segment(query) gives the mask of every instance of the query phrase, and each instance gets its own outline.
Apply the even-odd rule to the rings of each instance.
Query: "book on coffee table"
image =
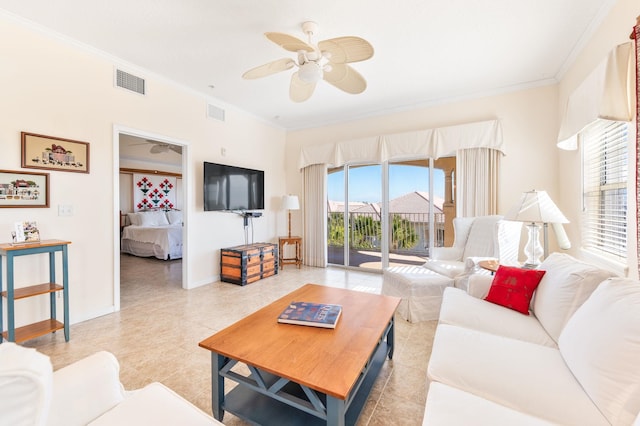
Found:
[[[328,328],[335,328],[342,311],[342,305],[305,302],[291,302],[287,307],[278,317],[278,322],[281,323],[301,325]]]

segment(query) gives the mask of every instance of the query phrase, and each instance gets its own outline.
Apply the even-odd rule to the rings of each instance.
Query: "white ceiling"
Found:
[[[472,97],[487,95],[556,82],[616,0],[404,0],[396,2],[381,0],[116,0],[103,1],[69,0],[0,0],[0,8],[120,59],[138,72],[163,76],[209,97],[211,102],[223,108],[237,107],[287,129],[307,128]],[[324,82],[319,83],[312,98],[300,104],[289,101],[288,92],[291,70],[257,80],[241,79],[244,71],[270,61],[296,56],[264,38],[266,31],[283,32],[305,39],[299,24],[308,19],[320,24],[316,41],[348,35],[360,36],[372,44],[376,52],[370,60],[352,64],[368,81],[368,88],[360,95],[347,94]]]

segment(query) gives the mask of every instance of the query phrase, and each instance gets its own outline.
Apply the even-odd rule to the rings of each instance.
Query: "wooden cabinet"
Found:
[[[221,268],[221,281],[242,285],[248,284],[278,273],[278,250],[277,245],[266,243],[256,243],[254,244],[244,245],[222,249],[220,262]]]
[[[62,329],[64,329],[65,341],[69,340],[68,256],[67,247],[70,242],[58,240],[44,240],[37,243],[19,244],[0,244],[0,295],[6,299],[7,311],[7,330],[5,331],[3,325],[3,303],[0,299],[0,331],[2,331],[2,339],[14,342],[20,342]],[[49,282],[14,289],[14,257],[43,253],[49,254]],[[48,319],[31,324],[16,328],[14,318],[15,303],[17,300],[49,294],[50,315]],[[56,252],[60,252],[62,256],[62,285],[56,283],[55,258]],[[56,295],[59,291],[63,294],[63,322],[56,320]],[[2,271],[2,257],[6,257],[6,290],[4,290]]]

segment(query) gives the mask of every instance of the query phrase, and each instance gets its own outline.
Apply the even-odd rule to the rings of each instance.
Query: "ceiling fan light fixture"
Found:
[[[323,73],[322,67],[316,62],[311,61],[300,65],[300,68],[298,72],[298,76],[303,82],[308,83],[316,83],[322,79]]]

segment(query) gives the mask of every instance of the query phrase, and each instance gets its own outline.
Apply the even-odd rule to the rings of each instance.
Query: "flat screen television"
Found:
[[[204,211],[259,210],[264,208],[264,171],[208,162],[204,162]]]

